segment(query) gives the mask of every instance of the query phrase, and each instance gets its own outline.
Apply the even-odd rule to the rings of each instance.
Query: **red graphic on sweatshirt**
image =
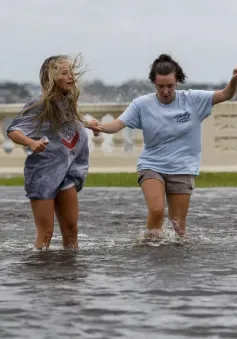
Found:
[[[62,143],[70,150],[74,148],[79,139],[79,134],[78,132],[72,124],[68,124],[64,126],[62,132]]]

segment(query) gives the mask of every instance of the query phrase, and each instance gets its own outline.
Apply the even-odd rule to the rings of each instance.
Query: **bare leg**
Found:
[[[141,184],[141,186],[145,199],[148,208],[147,227],[150,231],[158,230],[158,232],[161,231],[164,218],[165,193],[165,187],[164,183],[156,179],[145,179]]]
[[[64,248],[69,248],[73,249],[78,248],[78,228],[77,224],[79,212],[77,192],[74,186],[70,188],[65,190],[60,191],[57,195],[55,201],[55,212],[58,220],[62,235]]]
[[[54,201],[52,200],[31,200],[31,206],[36,226],[37,230],[37,234],[35,242],[35,246],[37,249],[48,248],[49,248],[51,240],[53,234],[54,224]]]
[[[179,236],[183,236],[185,235],[186,223],[186,219],[189,207],[191,195],[187,194],[170,194],[168,195],[167,196],[168,210],[169,216],[169,220],[171,221],[176,232]]]

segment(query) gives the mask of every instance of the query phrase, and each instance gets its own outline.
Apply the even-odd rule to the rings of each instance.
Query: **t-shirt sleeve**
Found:
[[[132,101],[132,102],[127,108],[118,118],[120,120],[128,127],[132,129],[141,129],[140,112],[140,110],[135,100]]]
[[[201,122],[211,114],[212,106],[212,102],[214,91],[198,90],[191,90],[192,105],[193,105],[200,119]]]
[[[8,127],[7,130],[7,134],[12,131],[21,131],[24,135],[29,136],[35,131],[36,127],[36,122],[34,118],[35,118],[39,110],[39,108],[35,108],[29,109],[29,111],[24,112],[25,109],[31,107],[35,102],[36,104],[36,100],[32,100],[24,106],[21,112],[16,116]]]

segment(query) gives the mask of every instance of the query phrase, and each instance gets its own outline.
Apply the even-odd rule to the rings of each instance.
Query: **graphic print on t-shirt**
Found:
[[[72,123],[67,123],[65,124],[64,124],[61,130],[62,139],[61,139],[63,144],[70,150],[74,148],[79,139],[79,134],[75,127],[76,126]]]
[[[190,114],[189,112],[185,111],[185,113],[181,113],[176,115],[175,118],[177,122],[185,122],[189,120]]]

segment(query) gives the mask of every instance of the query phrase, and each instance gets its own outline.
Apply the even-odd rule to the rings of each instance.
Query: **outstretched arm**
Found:
[[[97,132],[103,132],[109,134],[113,134],[118,132],[122,129],[126,127],[132,128],[136,128],[141,129],[140,117],[139,112],[139,108],[135,101],[135,99],[127,108],[117,119],[110,122],[101,124],[98,120],[93,119],[92,121],[88,121],[87,123],[87,127]]]
[[[88,121],[87,124],[88,124],[88,128],[92,129],[93,131],[104,132],[102,133],[112,134],[116,133],[122,129],[126,127],[124,123],[120,120],[118,119],[114,120],[111,122],[102,124],[97,120],[93,119],[92,121]]]
[[[121,120],[117,119],[111,122],[102,124],[99,125],[101,129],[102,132],[110,134],[116,133],[122,129],[126,127],[124,123]]]
[[[236,67],[233,71],[233,75],[230,81],[226,87],[224,89],[215,91],[213,95],[212,103],[213,105],[229,100],[231,100],[235,94],[237,87],[237,69]]]

